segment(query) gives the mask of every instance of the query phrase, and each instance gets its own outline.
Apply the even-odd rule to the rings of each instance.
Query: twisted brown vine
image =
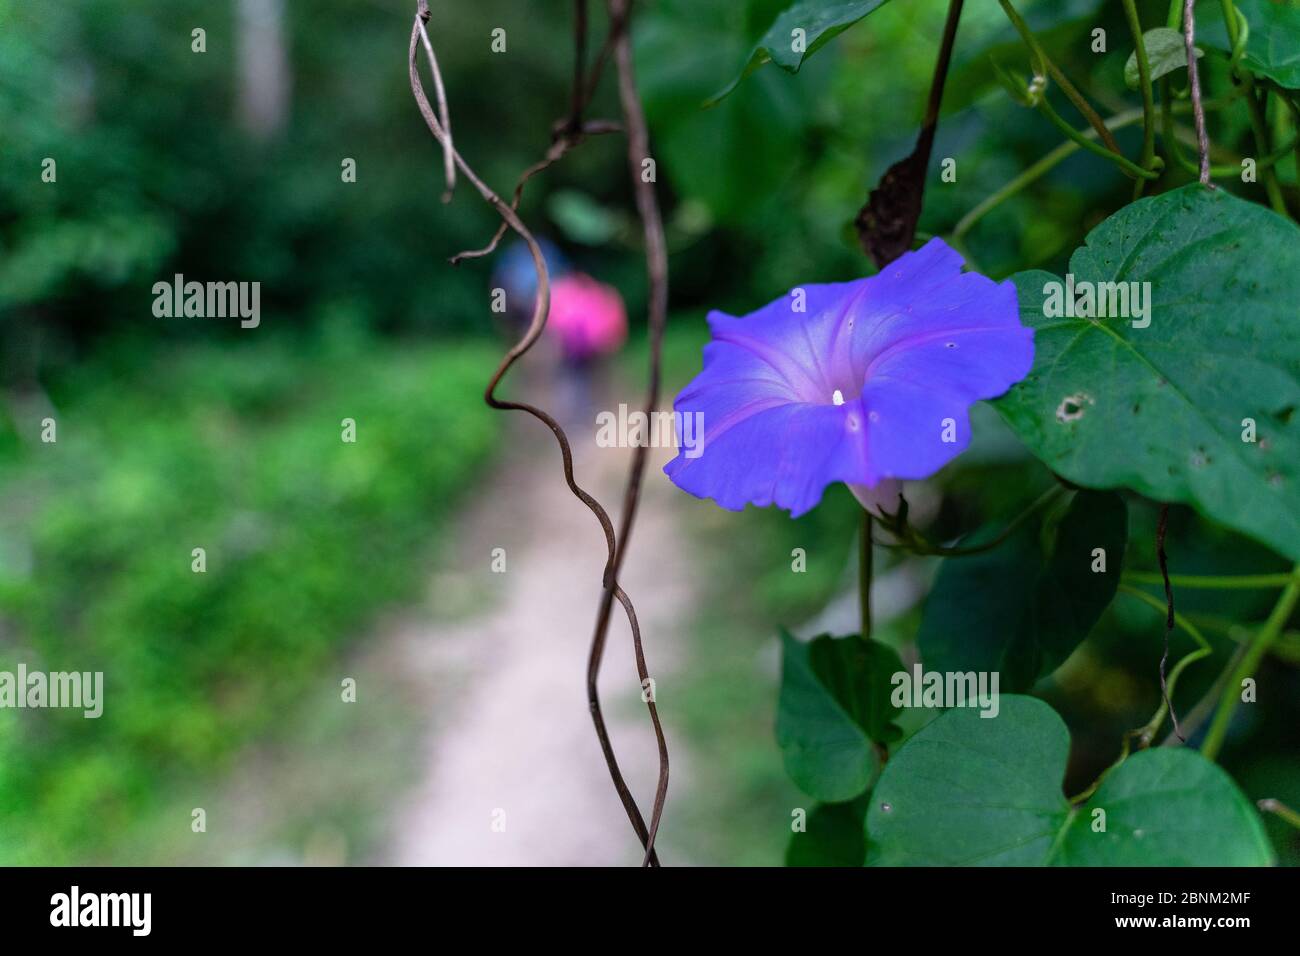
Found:
[[[598,84],[618,33],[624,28],[624,20],[611,18],[608,34],[589,76],[585,71],[585,53],[587,33],[587,0],[575,0],[574,41],[574,76],[570,113],[555,123],[552,132],[552,143],[543,158],[526,169],[517,181],[510,208],[517,211],[525,185],[535,176],[548,168],[590,136],[621,132],[621,127],[608,121],[583,122],[583,114]],[[509,224],[503,220],[485,247],[462,252],[452,257],[451,263],[455,265],[466,259],[483,257],[492,254],[509,228]]]
[[[627,154],[639,215],[642,221],[649,283],[648,324],[650,340],[650,360],[649,379],[643,409],[647,419],[656,411],[660,393],[662,340],[666,319],[668,278],[666,244],[660,211],[652,182],[645,177],[641,164],[649,155],[648,131],[635,80],[629,26],[631,0],[609,0],[608,5],[619,92],[627,138]],[[624,495],[614,567],[615,580],[625,558],[639,502],[648,453],[645,444],[636,445]],[[643,842],[646,848],[645,865],[654,854],[653,848],[666,797],[669,773],[668,751],[653,698],[647,702],[655,730],[659,754],[659,773],[650,824]],[[599,707],[596,685],[612,608],[613,591],[607,586],[600,603],[589,658],[587,686],[590,706],[600,732]],[[644,687],[648,677],[640,635],[634,632],[633,639],[638,671]],[[617,788],[621,781],[611,748],[606,755]],[[602,735],[602,746],[607,745],[607,736]],[[635,828],[638,822],[628,811]]]
[[[575,479],[571,447],[566,432],[552,416],[534,405],[498,399],[494,392],[511,367],[533,346],[545,327],[550,301],[549,275],[539,245],[516,213],[525,184],[589,135],[618,131],[618,127],[607,123],[584,123],[581,117],[610,55],[616,60],[621,102],[628,134],[628,153],[638,208],[644,227],[651,292],[649,308],[651,363],[646,409],[653,412],[659,396],[661,342],[667,304],[667,264],[662,222],[652,184],[640,176],[640,159],[648,155],[648,134],[635,82],[628,28],[630,0],[609,0],[609,33],[589,78],[584,79],[587,8],[585,0],[575,0],[575,62],[572,106],[568,119],[556,124],[552,144],[543,159],[529,167],[519,179],[511,204],[507,204],[477,176],[455,149],[450,137],[448,112],[436,56],[424,25],[431,19],[427,0],[418,0],[408,55],[411,89],[424,122],[443,149],[449,191],[457,168],[502,218],[502,224],[485,248],[459,254],[451,262],[490,254],[509,228],[518,234],[530,250],[538,280],[533,315],[527,330],[501,361],[485,389],[485,400],[492,408],[524,411],[550,428],[560,448],[566,485],[597,519],[606,538],[607,558],[602,577],[602,597],[588,663],[588,699],[597,735],[618,795],[645,850],[642,866],[659,866],[654,844],[666,797],[669,770],[667,745],[652,693],[646,701],[659,750],[659,775],[649,827],[622,777],[600,709],[597,682],[613,601],[617,600],[625,611],[631,631],[638,674],[644,689],[650,682],[639,625],[632,602],[617,581],[635,516],[648,453],[644,447],[635,448],[617,536],[607,512]],[[418,68],[418,48],[423,43],[440,104],[437,116],[425,95]]]

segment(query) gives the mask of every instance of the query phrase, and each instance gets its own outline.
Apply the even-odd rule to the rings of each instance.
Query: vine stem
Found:
[[[1207,759],[1216,759],[1224,741],[1229,724],[1240,698],[1242,682],[1254,674],[1263,658],[1282,631],[1300,598],[1300,563],[1292,569],[1288,584],[1265,622],[1243,649],[1243,653],[1229,674],[1201,750]]]
[[[1213,710],[1227,677],[1227,672],[1235,667],[1243,655],[1246,648],[1244,643],[1238,642],[1230,661],[1216,677],[1204,694],[1186,714],[1183,724],[1187,736],[1194,735],[1202,724],[1206,723],[1212,715]],[[1185,744],[1186,740],[1179,737],[1171,731],[1162,742],[1161,746],[1175,746]]]
[[[1169,701],[1181,673],[1191,664],[1211,654],[1213,649],[1200,630],[1181,614],[1175,613],[1175,623],[1198,644],[1197,648],[1178,661],[1170,672],[1167,681],[1167,694],[1162,696],[1162,701],[1153,717],[1136,733],[1141,745],[1146,747],[1155,736],[1167,713],[1173,713]],[[1119,591],[1142,601],[1158,611],[1165,612],[1167,607],[1153,596],[1121,581]],[[1175,734],[1183,739],[1175,718]]]
[[[956,224],[949,238],[959,241],[985,215],[1006,200],[1034,182],[1081,148],[1077,142],[1069,140],[1055,148],[1001,187],[990,194],[969,210]],[[1095,135],[1094,131],[1089,130],[1085,135]]]
[[[1257,96],[1251,84],[1247,89],[1246,100],[1249,120],[1258,151],[1262,158],[1270,154],[1271,148],[1266,119],[1266,109]],[[1271,164],[1263,168],[1263,179],[1265,190],[1272,208],[1281,215],[1289,217],[1289,213],[1275,169]],[[1262,91],[1262,95],[1267,101],[1267,91]]]
[[[440,140],[443,151],[445,183],[445,189],[441,199],[445,204],[451,201],[455,185],[456,160],[447,96],[437,59],[424,25],[430,17],[427,0],[422,0],[418,7],[417,20],[419,35],[425,49],[434,83],[436,101],[438,108],[438,114],[443,134]]]
[[[895,544],[885,544],[884,547],[905,550],[911,553],[924,556],[963,557],[984,553],[995,548],[1005,541],[1031,517],[1034,513],[1066,492],[1066,486],[1054,484],[1018,514],[994,537],[978,545],[945,547],[934,545],[920,537],[908,527],[904,529],[909,533],[906,541]]]
[[[1093,795],[1110,772],[1122,765],[1130,755],[1132,741],[1136,740],[1141,748],[1147,748],[1158,732],[1166,714],[1173,713],[1162,694],[1162,702],[1150,720],[1142,727],[1127,733],[1123,736],[1119,755],[1086,789],[1069,800],[1071,804],[1077,806]],[[1179,626],[1197,642],[1198,648],[1187,655],[1178,662],[1169,675],[1168,684],[1171,693],[1180,675],[1188,666],[1212,653],[1212,648],[1197,627],[1178,613],[1176,620]],[[1142,601],[1158,611],[1164,611],[1166,606],[1149,594],[1121,583],[1118,590]],[[1170,736],[1177,736],[1180,742],[1186,742],[1175,720],[1175,729]]]
[[[1271,812],[1294,828],[1300,829],[1300,814],[1279,800],[1272,798],[1264,798],[1257,802],[1257,808],[1263,812]]]
[[[1259,157],[1267,156],[1271,151],[1266,119],[1267,90],[1262,91],[1265,101],[1262,105],[1256,96],[1256,87],[1252,75],[1240,67],[1239,61],[1244,51],[1246,31],[1241,28],[1244,21],[1232,0],[1220,0],[1220,7],[1232,50],[1230,64],[1235,82],[1239,82],[1245,87],[1248,116]],[[1290,217],[1275,170],[1271,165],[1263,173],[1263,182],[1271,207],[1281,215]],[[1192,0],[1185,0],[1185,29],[1190,21]],[[1188,38],[1189,58],[1192,41]]]
[[[1010,197],[1014,196],[1082,148],[1077,142],[1070,140],[1059,145],[983,200],[962,217],[952,231],[949,238],[957,242],[984,216]],[[1105,123],[1113,130],[1124,128],[1142,119],[1143,113],[1139,108],[1114,114]],[[1236,99],[1241,93],[1235,92],[1227,97],[1206,104],[1207,109],[1221,108]],[[1186,113],[1191,111],[1190,104],[1176,103],[1171,106],[1171,113]],[[1092,140],[1096,135],[1095,130],[1082,131],[1081,136]]]
[[[1155,120],[1150,71],[1150,66],[1139,16],[1136,7],[1135,0],[1123,0],[1126,17],[1134,40],[1143,107],[1143,142],[1138,164],[1143,170],[1152,168],[1154,157]],[[1134,199],[1140,198],[1146,182],[1140,177],[1134,184]]]
[[[1135,164],[1120,153],[1104,147],[1077,130],[1062,118],[1051,105],[1045,93],[1039,101],[1038,108],[1063,134],[1085,149],[1114,163],[1139,181],[1159,178],[1159,173]]]
[[[1179,727],[1179,723],[1170,698],[1170,692],[1165,670],[1170,650],[1170,642],[1176,619],[1172,586],[1169,574],[1165,545],[1169,508],[1169,503],[1163,503],[1160,509],[1155,538],[1157,558],[1166,600],[1166,617],[1163,652],[1159,665],[1159,677],[1164,706],[1169,710],[1175,734],[1181,740],[1186,740]]]
[[[645,662],[641,650],[640,628],[633,603],[617,581],[616,567],[619,548],[612,521],[603,506],[575,481],[572,451],[566,432],[554,417],[535,405],[499,399],[495,391],[514,364],[531,349],[545,328],[550,306],[549,274],[538,242],[510,204],[505,203],[464,160],[449,139],[427,97],[418,71],[418,51],[422,41],[433,72],[437,71],[436,56],[424,26],[429,18],[428,0],[418,0],[408,51],[409,78],[414,99],[427,127],[464,176],[528,247],[538,279],[532,318],[525,332],[499,363],[485,390],[484,399],[491,408],[523,411],[549,427],[560,449],[565,482],[570,490],[595,516],[605,537],[607,555],[602,581],[605,592],[620,603],[627,617],[637,655],[637,667],[645,681]],[[660,783],[651,828],[647,828],[626,784],[622,781],[597,705],[592,712],[605,756],[620,797],[645,849],[644,866],[658,866],[654,838],[666,791],[667,769],[666,748],[653,697],[647,702],[661,752]]]
[[[1065,94],[1098,134],[1109,150],[1117,154],[1122,152],[1113,136],[1100,116],[1086,99],[1047,55],[1027,24],[1009,0],[999,0],[1004,11],[1031,51],[1035,59],[1057,83]]]
[[[922,207],[927,170],[936,134],[940,109],[964,0],[949,0],[943,33],[927,100],[926,112],[913,151],[889,167],[854,218],[859,244],[880,270],[913,247]]]
[[[627,134],[627,157],[646,248],[646,267],[650,290],[648,320],[650,343],[649,379],[643,409],[648,419],[658,406],[660,388],[662,341],[666,321],[668,286],[668,267],[664,227],[653,184],[642,175],[642,163],[650,154],[648,130],[636,83],[630,34],[630,0],[609,0],[608,9],[620,100]],[[612,574],[601,599],[589,657],[588,688],[594,702],[595,686],[615,595],[615,580],[625,558],[640,498],[648,452],[646,445],[636,446],[625,492]],[[644,867],[656,862],[654,844],[664,807],[669,779],[669,757],[665,738],[653,696],[646,702],[655,732],[659,761],[658,779],[645,845]],[[640,635],[634,631],[633,642],[638,674],[644,686],[649,677]]]
[[[1163,126],[1162,139],[1169,156],[1179,166],[1193,175],[1199,175],[1199,167],[1183,155],[1174,131],[1172,116],[1171,96],[1168,79],[1161,79],[1161,110]],[[1275,148],[1268,156],[1257,159],[1257,169],[1264,169],[1272,166],[1286,157],[1293,147],[1300,145],[1300,133],[1295,133],[1282,145]],[[1241,172],[1240,158],[1236,158],[1232,164],[1211,165],[1211,178],[1237,178]],[[1246,88],[1239,86],[1237,90],[1244,94]],[[1207,104],[1207,109],[1212,108],[1213,104]]]
[[[1285,587],[1293,579],[1290,573],[1228,576],[1226,575],[1169,575],[1170,584],[1197,589],[1268,589]],[[1163,577],[1157,573],[1139,572],[1124,572],[1123,580],[1137,584],[1163,584]]]
[[[1300,176],[1300,99],[1288,92],[1281,94],[1292,114],[1293,125],[1297,134],[1294,142],[1295,164],[1298,176]]]
[[[1202,100],[1195,46],[1194,0],[1184,0],[1183,11],[1183,29],[1188,75],[1198,147],[1199,165],[1199,182],[1214,189],[1210,176],[1209,144],[1206,129],[1205,112]],[[1235,26],[1235,22],[1228,27],[1231,35]]]

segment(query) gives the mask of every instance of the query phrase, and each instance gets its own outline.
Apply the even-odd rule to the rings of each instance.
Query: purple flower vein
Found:
[[[962,257],[936,238],[920,250],[906,254],[880,275],[843,283],[804,286],[741,318],[710,312],[711,341],[704,349],[704,367],[673,404],[678,416],[695,415],[702,426],[702,448],[697,457],[680,452],[664,470],[682,489],[732,510],[775,504],[798,516],[816,505],[828,484],[843,480],[860,496],[884,482],[927,478],[969,445],[969,404],[999,396],[1028,373],[1033,361],[1032,330],[1020,324],[1014,284],[962,271]]]

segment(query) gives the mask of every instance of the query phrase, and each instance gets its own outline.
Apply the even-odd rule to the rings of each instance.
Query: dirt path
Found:
[[[558,451],[548,430],[521,414],[504,415],[501,451],[484,471],[481,484],[452,505],[424,599],[379,621],[281,717],[275,731],[249,745],[219,777],[201,777],[167,795],[164,808],[141,821],[113,862],[155,864],[621,865],[639,863],[642,853],[608,777],[587,709],[585,679],[588,647],[598,601],[606,545],[598,523],[564,485]],[[671,451],[656,448],[651,457],[632,548],[621,581],[636,605],[674,761],[664,839],[669,839],[674,803],[687,795],[691,768],[683,733],[675,733],[671,694],[695,600],[692,574],[676,528],[683,499],[660,472]],[[640,694],[627,623],[616,605],[601,682],[604,711],[627,781],[648,815],[657,771],[656,744]],[[594,410],[569,427],[578,481],[617,514],[631,450],[595,446]],[[209,829],[196,835],[189,825],[192,807],[205,808]],[[356,702],[341,700],[342,679],[355,680]],[[505,572],[493,572],[493,552],[504,549]],[[688,852],[674,845],[672,863],[687,863]]]
[[[475,502],[462,514],[455,536],[458,546],[432,585],[431,603],[469,591],[486,599],[488,608],[448,628],[405,625],[399,640],[412,674],[424,674],[435,715],[422,752],[423,778],[398,812],[389,847],[379,862],[433,865],[613,865],[639,862],[640,849],[609,780],[585,702],[585,667],[606,548],[598,524],[562,483],[558,453],[547,431],[518,415],[508,425],[509,448]],[[647,643],[647,659],[657,683],[670,684],[675,644],[691,613],[692,587],[672,525],[675,492],[658,471],[670,452],[654,449],[630,557],[620,580],[634,601]],[[626,621],[617,605],[601,682],[603,708],[627,780],[648,815],[657,766],[654,739],[640,694]],[[597,448],[592,424],[586,433],[572,430],[577,480],[610,508],[615,521],[630,450]],[[690,771],[682,740],[669,739],[674,760],[671,792],[680,796]],[[495,548],[504,549],[505,573],[491,571]]]

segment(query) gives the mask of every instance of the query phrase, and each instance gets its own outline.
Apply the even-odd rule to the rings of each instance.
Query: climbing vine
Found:
[[[1041,131],[1062,141],[962,214],[943,236],[919,233],[927,188],[940,174],[932,160],[955,50],[961,50],[963,0],[950,0],[913,152],[892,165],[849,218],[876,274],[796,287],[740,318],[711,312],[701,371],[676,397],[674,411],[703,421],[702,454],[680,453],[664,470],[678,488],[730,510],[776,505],[796,517],[818,506],[828,485],[846,483],[861,504],[858,633],[801,640],[784,631],[776,735],[790,778],[816,805],[792,812],[791,858],[807,863],[1148,865],[1269,863],[1274,857],[1259,810],[1293,821],[1296,814],[1275,798],[1253,805],[1217,761],[1243,709],[1282,691],[1256,683],[1300,601],[1300,563],[1285,572],[1184,575],[1167,536],[1171,506],[1185,507],[1293,562],[1300,562],[1300,340],[1295,324],[1300,298],[1300,195],[1278,172],[1300,148],[1299,8],[1266,0],[1172,1],[1160,23],[1137,0],[1121,0],[1129,59],[1123,77],[1135,100],[1099,109],[1086,81],[1068,76],[1046,35],[1010,0],[998,1],[1021,46],[988,62],[1010,100],[1041,115]],[[508,229],[528,244],[539,282],[532,322],[490,378],[488,404],[533,415],[556,435],[567,485],[600,522],[608,550],[588,669],[588,701],[611,777],[650,865],[668,788],[668,753],[653,694],[647,703],[659,747],[659,777],[648,819],[628,789],[606,731],[595,686],[615,601],[631,623],[639,679],[650,677],[632,601],[618,584],[646,475],[646,448],[636,449],[618,523],[575,479],[566,431],[542,408],[497,397],[497,385],[537,340],[548,317],[548,276],[544,254],[516,211],[526,183],[592,136],[622,133],[643,233],[649,287],[647,416],[660,405],[660,354],[668,308],[667,253],[654,179],[642,174],[654,154],[634,72],[632,0],[608,0],[608,32],[596,56],[588,57],[588,3],[575,0],[573,95],[540,162],[523,171],[509,204],[483,183],[455,148],[425,0],[419,0],[409,48],[412,93],[442,151],[448,192],[458,170],[503,219],[488,245],[457,259],[490,254]],[[1161,699],[1150,719],[1114,742],[1115,760],[1073,797],[1062,791],[1072,733],[1038,691],[1084,643],[1102,615],[1123,601],[1162,612],[1161,651],[1146,671]],[[1129,201],[1102,214],[1062,274],[1030,269],[998,281],[981,273],[974,228],[986,217],[1081,151],[1132,181]],[[913,489],[965,451],[972,441],[971,406],[985,401],[1052,477],[1021,510],[989,525],[939,539],[913,511]],[[885,6],[885,0],[800,0],[781,9],[731,83],[701,107],[719,104],[770,65],[793,74],[830,41]],[[1201,700],[1179,707],[1179,682],[1214,655],[1218,639],[1178,607],[1182,592],[1274,591],[1266,619],[1231,623],[1237,645]],[[882,559],[931,558],[938,567],[916,634],[888,644],[873,635],[872,575]],[[622,114],[618,122],[587,118],[593,92],[612,63]],[[1154,536],[1130,549],[1130,510],[1145,501],[1159,511]],[[1236,122],[1249,129],[1249,156],[1215,145],[1213,130]],[[425,95],[416,60],[422,47],[434,82],[435,104]],[[1125,568],[1125,553],[1147,554],[1157,571]],[[1179,633],[1196,645],[1180,657],[1171,652]],[[1133,127],[1136,149],[1116,135]]]

